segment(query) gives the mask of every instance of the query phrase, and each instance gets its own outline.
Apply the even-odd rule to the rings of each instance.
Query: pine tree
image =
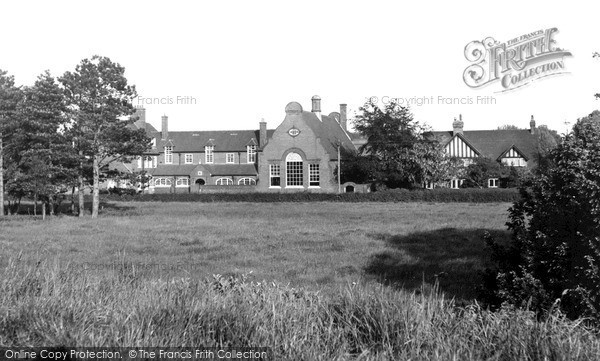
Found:
[[[148,148],[149,140],[145,134],[145,129],[133,130],[131,125],[136,119],[128,117],[136,111],[131,103],[136,94],[135,87],[129,84],[124,74],[125,70],[121,65],[113,62],[107,57],[95,56],[90,59],[84,59],[76,67],[75,71],[65,73],[60,79],[65,89],[72,116],[72,120],[68,132],[79,155],[79,191],[80,217],[83,213],[83,185],[86,165],[91,163],[93,191],[92,218],[97,217],[99,208],[99,186],[101,169],[112,162],[126,160],[130,157],[140,155]]]

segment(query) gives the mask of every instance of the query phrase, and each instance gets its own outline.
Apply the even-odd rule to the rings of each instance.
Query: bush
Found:
[[[417,190],[396,189],[369,193],[346,193],[342,194],[328,193],[310,193],[306,192],[290,193],[214,193],[192,194],[156,194],[122,195],[112,194],[103,198],[104,200],[152,202],[257,202],[261,203],[268,202],[389,202],[463,202],[478,203],[501,202],[514,202],[520,198],[517,189],[447,189],[442,188],[430,190],[421,189]]]
[[[108,189],[108,194],[112,194],[120,196],[133,196],[137,194],[138,193],[136,189],[128,188],[124,188],[114,187]]]
[[[523,307],[528,307],[542,314],[557,304],[570,318],[585,316],[600,321],[600,182],[600,112],[596,111],[586,118],[580,119],[575,125],[573,130],[555,150],[551,151],[549,157],[551,166],[545,172],[528,181],[521,189],[522,198],[510,208],[508,225],[513,234],[510,246],[506,249],[496,245],[492,239],[487,239],[498,267],[488,272],[486,283],[488,299],[497,302],[507,302]]]

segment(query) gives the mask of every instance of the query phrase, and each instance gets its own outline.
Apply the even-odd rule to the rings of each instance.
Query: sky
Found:
[[[74,69],[82,59],[97,55],[106,56],[125,67],[128,81],[136,86],[138,95],[133,104],[146,107],[147,121],[159,128],[162,114],[169,116],[169,130],[257,129],[262,118],[273,129],[285,118],[285,105],[294,100],[310,111],[312,95],[321,96],[323,114],[339,110],[339,103],[347,103],[350,121],[367,99],[374,99],[381,105],[394,98],[410,103],[415,119],[438,131],[451,129],[453,119],[462,113],[465,130],[493,129],[505,124],[528,127],[530,116],[534,115],[538,125],[544,124],[562,133],[578,119],[600,108],[600,101],[593,96],[600,91],[600,59],[591,58],[594,51],[600,51],[600,27],[596,24],[600,5],[591,1],[451,1],[175,1],[55,1],[14,1],[2,3],[0,68],[14,75],[17,85],[31,85],[39,74],[48,69],[56,77]],[[465,58],[465,46],[470,42],[492,37],[501,43],[537,31],[556,27],[555,45],[573,54],[563,58],[563,74],[546,77],[505,93],[499,82],[474,89],[465,84],[463,73],[471,63]],[[478,99],[488,99],[488,104],[477,104]]]

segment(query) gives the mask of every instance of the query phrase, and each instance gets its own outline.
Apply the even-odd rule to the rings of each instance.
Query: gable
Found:
[[[522,158],[528,161],[528,157],[515,146],[513,145],[499,157],[498,158],[498,159],[509,158]]]
[[[472,146],[460,135],[456,135],[451,139],[445,147],[445,151],[447,155],[454,157],[463,158],[474,158],[479,156],[479,152]]]

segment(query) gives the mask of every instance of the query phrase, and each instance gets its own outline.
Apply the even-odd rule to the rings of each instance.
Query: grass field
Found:
[[[486,252],[482,238],[484,231],[496,233],[500,239],[506,234],[504,225],[509,204],[327,203],[105,203],[101,218],[97,220],[64,216],[43,221],[29,217],[16,217],[0,223],[1,263],[20,254],[22,262],[53,261],[68,267],[75,272],[112,273],[130,269],[143,276],[204,278],[216,274],[228,275],[250,273],[252,279],[274,281],[323,290],[347,283],[377,281],[398,287],[419,288],[423,282],[432,283],[438,278],[442,291],[459,298],[473,298],[478,280],[478,271],[484,266]]]
[[[531,313],[506,307],[492,313],[469,301],[476,293],[477,271],[486,265],[486,253],[481,236],[486,229],[500,238],[507,236],[504,225],[508,204],[330,203],[105,203],[100,218],[51,217],[45,221],[22,215],[0,220],[0,347],[44,346],[49,347],[268,347],[275,360],[379,360],[400,359],[423,360],[594,360],[600,352],[599,332],[555,313],[540,321]],[[431,286],[438,279],[442,293]]]

